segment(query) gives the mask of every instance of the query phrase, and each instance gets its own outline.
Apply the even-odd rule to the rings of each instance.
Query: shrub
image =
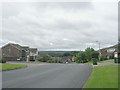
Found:
[[[118,58],[118,63],[120,63],[120,55]]]
[[[93,59],[93,65],[97,65],[97,59],[93,58],[92,61]]]
[[[6,60],[2,58],[1,60],[0,58],[0,63],[6,63]]]
[[[47,63],[52,63],[52,61],[50,60],[48,60]]]
[[[52,60],[52,63],[55,63],[55,60]]]
[[[56,61],[55,59],[54,63],[58,63],[57,59]]]
[[[120,62],[118,58],[114,58],[114,63],[120,63]]]
[[[107,57],[105,56],[101,56],[100,59],[100,61],[107,60]]]

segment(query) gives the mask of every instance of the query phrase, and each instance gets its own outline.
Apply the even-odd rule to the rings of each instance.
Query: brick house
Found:
[[[18,44],[9,43],[7,44],[1,48],[2,50],[2,58],[3,58],[8,61],[18,61],[16,60],[21,61],[28,61],[26,62],[31,61],[35,61],[36,59],[37,52],[37,48],[31,48],[24,46],[22,46]]]

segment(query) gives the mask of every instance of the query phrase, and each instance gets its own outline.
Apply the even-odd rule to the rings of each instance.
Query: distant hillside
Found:
[[[73,52],[71,51],[39,51],[39,53],[49,53],[62,54],[68,52]]]

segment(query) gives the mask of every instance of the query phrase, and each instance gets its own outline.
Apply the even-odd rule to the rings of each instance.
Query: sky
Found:
[[[2,46],[8,43],[17,43],[21,45],[26,45],[32,47],[38,48],[40,51],[49,50],[61,50],[70,50],[68,51],[75,50],[83,50],[88,47],[92,47],[93,48],[98,49],[98,42],[100,42],[100,47],[102,48],[114,45],[118,42],[118,3],[114,2],[94,2],[90,1],[92,2],[6,2],[2,3],[2,38],[0,38],[0,45]]]

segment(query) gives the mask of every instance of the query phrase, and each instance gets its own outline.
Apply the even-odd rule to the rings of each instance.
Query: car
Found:
[[[20,58],[18,58],[17,61],[20,61]]]
[[[68,62],[65,63],[68,64]]]

